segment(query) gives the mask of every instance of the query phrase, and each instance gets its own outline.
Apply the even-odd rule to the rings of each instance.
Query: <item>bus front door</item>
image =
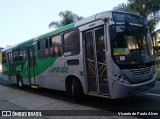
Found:
[[[8,74],[9,78],[8,76],[9,80],[10,82],[11,80],[11,65],[12,59],[11,55],[12,57],[11,52],[9,52],[8,54],[7,52],[8,65]]]
[[[109,91],[108,84],[107,75],[106,62],[106,58],[105,54],[106,54],[104,38],[104,28],[102,27],[98,28],[97,28],[84,32],[84,36],[85,48],[85,53],[86,69],[88,90],[88,93],[93,93],[104,95],[108,95]]]
[[[36,85],[35,78],[35,73],[36,59],[36,55],[35,50],[36,52],[36,47],[34,46],[30,46],[32,47],[28,47],[27,52],[28,50],[28,59],[27,57],[28,61],[28,77],[30,85]]]

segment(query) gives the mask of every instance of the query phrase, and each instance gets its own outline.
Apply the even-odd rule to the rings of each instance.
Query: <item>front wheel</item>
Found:
[[[75,102],[81,102],[83,98],[83,94],[84,95],[82,86],[79,80],[75,79],[73,79],[73,95]]]

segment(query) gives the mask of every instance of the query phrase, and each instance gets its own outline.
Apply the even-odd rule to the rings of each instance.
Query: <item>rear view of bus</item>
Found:
[[[109,80],[110,92],[112,98],[119,98],[135,94],[151,88],[154,87],[156,78],[156,73],[155,60],[153,54],[153,49],[151,39],[148,32],[147,22],[145,18],[133,14],[117,12],[113,12],[112,15],[113,21],[110,21],[109,24],[110,46],[110,54],[107,55],[109,55],[111,59],[108,59],[108,77],[113,80]]]

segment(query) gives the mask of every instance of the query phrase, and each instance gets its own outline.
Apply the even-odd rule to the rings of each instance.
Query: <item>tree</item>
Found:
[[[113,8],[113,10],[118,11],[125,11],[129,12],[130,10],[129,6],[131,5],[128,4],[122,3],[120,4],[116,7]],[[131,12],[132,12],[132,11],[131,10]]]
[[[59,18],[60,16],[62,20],[58,21],[53,21],[50,23],[49,24],[49,28],[53,27],[58,28],[62,27],[63,26],[67,25],[76,21],[79,20],[83,19],[83,17],[81,16],[79,16],[71,11],[65,10],[67,11],[61,11],[59,14]]]
[[[158,14],[156,13],[159,13],[160,7],[160,0],[128,0],[128,3],[124,3],[120,4],[116,7],[113,8],[113,10],[120,11],[126,11],[135,13],[147,18],[148,17],[152,16],[156,17],[160,17],[156,15]]]

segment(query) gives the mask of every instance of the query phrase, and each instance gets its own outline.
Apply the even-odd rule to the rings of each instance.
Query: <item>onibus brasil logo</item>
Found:
[[[64,73],[68,73],[68,67],[65,66],[66,65],[66,61],[64,64],[65,65],[61,67],[56,66],[55,67],[53,63],[49,70],[51,72],[55,72]]]

